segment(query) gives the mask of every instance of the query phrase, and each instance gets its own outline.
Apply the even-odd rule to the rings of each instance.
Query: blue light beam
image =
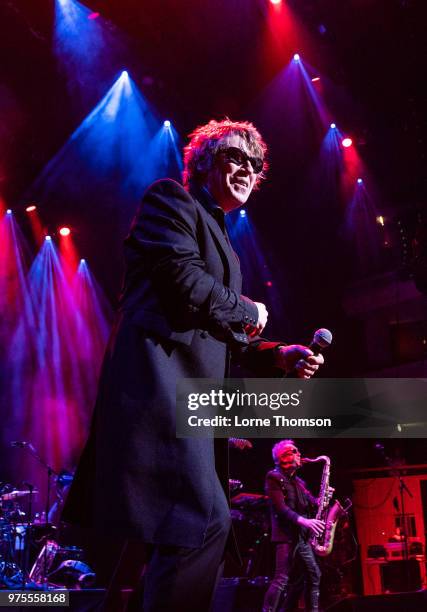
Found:
[[[111,24],[101,17],[94,19],[88,18],[93,12],[76,0],[55,0],[54,47],[54,52],[61,70],[65,75],[69,89],[74,93],[78,92],[80,97],[93,103],[94,97],[98,97],[117,70],[118,63],[122,60],[124,46],[118,33]]]
[[[39,200],[77,201],[91,196],[94,202],[102,196],[113,197],[118,201],[125,202],[129,199],[133,202],[140,196],[143,189],[147,184],[145,166],[152,165],[147,152],[161,124],[157,116],[126,71],[123,71],[105,95],[74,132],[60,150],[49,162],[29,190],[27,195]],[[155,168],[149,175],[153,177],[156,173]]]

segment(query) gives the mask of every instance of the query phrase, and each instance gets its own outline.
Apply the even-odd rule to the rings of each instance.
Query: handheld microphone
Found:
[[[310,350],[316,355],[320,354],[323,350],[327,348],[331,345],[333,337],[331,331],[325,328],[320,328],[315,332],[312,340],[309,346]]]
[[[332,342],[333,337],[331,331],[325,328],[320,328],[314,333],[313,338],[311,342],[307,347],[312,351],[314,355],[318,355],[323,352],[323,350],[329,347]],[[295,369],[284,376],[291,377],[298,377]]]

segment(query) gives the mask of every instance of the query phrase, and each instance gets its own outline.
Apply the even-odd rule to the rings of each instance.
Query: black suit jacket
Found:
[[[242,281],[239,263],[224,230],[222,214],[206,192],[190,194],[174,180],[160,180],[146,191],[125,243],[126,274],[118,316],[112,332],[101,373],[99,389],[90,436],[79,465],[63,516],[65,520],[98,527],[108,532],[157,544],[198,547],[202,545],[213,503],[216,476],[213,440],[176,438],[176,381],[180,378],[222,378],[226,375],[231,351],[252,365],[258,363],[264,375],[272,361],[272,344],[257,339],[250,344],[244,330],[246,323],[256,323],[258,309],[251,301],[240,295]],[[224,472],[221,478],[225,486],[227,476]]]

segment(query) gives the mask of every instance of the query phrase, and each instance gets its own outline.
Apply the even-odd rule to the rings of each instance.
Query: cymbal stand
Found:
[[[46,484],[46,492],[45,515],[45,520],[47,523],[49,512],[50,506],[50,502],[51,480],[52,475],[58,477],[58,473],[41,457],[31,442],[23,446],[23,448],[28,450],[33,457],[45,468],[46,472],[47,479]],[[47,589],[47,557],[48,547],[45,545],[44,560],[43,585]]]

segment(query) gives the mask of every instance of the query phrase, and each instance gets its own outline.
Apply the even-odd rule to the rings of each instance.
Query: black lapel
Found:
[[[208,226],[210,231],[214,238],[216,243],[219,247],[224,255],[223,259],[227,264],[227,276],[229,277],[231,272],[230,267],[230,258],[235,256],[231,248],[227,242],[227,240],[224,234],[216,221],[212,216],[203,206],[197,199],[196,201]]]

